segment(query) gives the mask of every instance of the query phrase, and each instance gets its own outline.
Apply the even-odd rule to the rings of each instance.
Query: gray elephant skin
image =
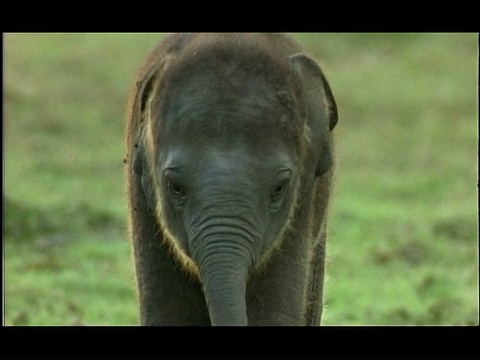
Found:
[[[137,281],[141,325],[319,325],[321,320],[327,224],[326,220],[334,163],[332,131],[337,122],[337,107],[329,85],[320,67],[291,36],[278,34],[174,34],[165,36],[148,57],[138,73],[128,104],[125,158],[131,234]]]

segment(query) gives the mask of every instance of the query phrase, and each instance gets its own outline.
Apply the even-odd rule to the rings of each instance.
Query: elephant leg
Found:
[[[142,196],[133,196],[132,217],[133,247],[134,252],[140,308],[141,325],[210,325],[207,309],[199,281],[187,274],[177,263],[172,256],[169,248],[163,241],[161,232],[153,215],[147,208]]]
[[[137,246],[136,264],[141,321],[142,325],[210,325],[207,309],[200,284],[183,271],[171,257],[170,252],[166,245],[161,243],[161,239],[157,237],[148,239],[144,238],[140,240],[142,244]]]
[[[326,235],[324,230],[320,235],[320,242],[314,246],[311,262],[309,281],[307,292],[307,302],[306,323],[310,326],[320,326],[323,309],[323,293],[324,279]]]
[[[265,325],[269,326],[292,325],[305,325],[306,287],[307,268],[302,260],[301,262],[302,255],[292,249],[286,250],[282,249],[271,257],[267,266],[257,273],[252,274],[247,285],[247,303],[248,325]]]

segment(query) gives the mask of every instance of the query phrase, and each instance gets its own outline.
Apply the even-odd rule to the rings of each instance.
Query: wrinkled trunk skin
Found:
[[[211,324],[215,326],[225,326],[229,325],[238,326],[243,326],[247,325],[246,294],[246,271],[239,271],[230,264],[216,264],[208,265],[216,268],[211,271],[206,271],[203,277],[203,287],[210,316]]]
[[[200,274],[201,279],[212,326],[244,326],[248,325],[246,304],[246,285],[248,269],[251,260],[247,249],[242,249],[245,244],[234,243],[236,239],[234,237],[223,241],[223,243],[215,246],[210,246],[210,249],[206,250],[199,256]],[[231,245],[227,249],[223,244]],[[235,248],[232,250],[232,242]]]

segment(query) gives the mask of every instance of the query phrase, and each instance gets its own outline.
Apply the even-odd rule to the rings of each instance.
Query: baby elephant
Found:
[[[139,72],[128,109],[126,169],[131,230],[138,286],[141,322],[145,325],[319,325],[321,319],[326,237],[326,218],[333,171],[332,130],[337,122],[337,107],[329,85],[318,64],[303,52],[301,45],[288,36],[277,34],[175,34],[166,36],[149,56]]]

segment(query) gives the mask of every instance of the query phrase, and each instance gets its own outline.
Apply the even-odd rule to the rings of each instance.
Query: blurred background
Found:
[[[339,123],[336,129],[337,157],[336,185],[330,213],[324,325],[478,325],[478,34],[330,34],[293,34],[321,64],[331,85],[339,107]],[[147,54],[161,38],[163,34],[4,34],[4,82],[5,290],[5,325],[125,325],[138,324],[134,270],[127,228],[127,206],[123,164],[126,99],[136,71]]]

